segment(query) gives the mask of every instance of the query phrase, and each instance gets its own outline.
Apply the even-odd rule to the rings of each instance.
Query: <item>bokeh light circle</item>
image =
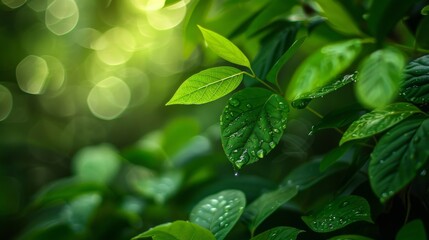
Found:
[[[111,65],[119,65],[124,63],[128,61],[131,57],[136,46],[135,40],[133,35],[127,30],[119,27],[115,27],[106,32],[99,38],[96,41],[92,46],[97,52],[97,56],[100,60],[106,64]]]
[[[13,105],[13,97],[9,89],[4,86],[0,84],[0,121],[2,121],[8,117],[12,109]]]
[[[26,0],[1,0],[2,3],[8,7],[12,9],[18,8],[19,7],[26,3]]]
[[[181,23],[184,19],[186,14],[187,9],[185,1],[181,0],[176,3],[158,10],[156,11],[147,12],[147,16],[149,24],[155,29],[160,30],[166,30],[171,29],[175,27]]]
[[[32,94],[40,94],[44,92],[47,76],[48,78],[49,71],[47,62],[42,58],[34,55],[30,55],[26,57],[17,65],[16,72],[17,81],[19,86],[22,91]]]
[[[131,92],[128,86],[122,79],[113,76],[105,79],[96,84],[92,89],[89,94],[87,99],[87,103],[92,113],[97,117],[101,119],[107,120],[111,120],[116,118],[124,112],[127,108],[130,102],[131,96]]]
[[[145,11],[155,11],[161,9],[165,4],[165,0],[131,0],[131,2],[137,9]]]
[[[57,35],[63,35],[68,33],[74,29],[78,22],[79,18],[79,10],[77,5],[74,0],[53,0],[48,6],[45,13],[45,23],[47,28],[52,32]]]

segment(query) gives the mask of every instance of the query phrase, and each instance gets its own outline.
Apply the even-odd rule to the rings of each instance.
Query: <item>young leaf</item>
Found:
[[[281,187],[274,191],[269,192],[265,193],[258,198],[245,208],[243,216],[244,220],[247,224],[252,234],[258,226],[269,216],[276,210],[284,204],[295,196],[298,192],[297,188],[293,187]]]
[[[249,60],[239,48],[226,38],[217,33],[199,26],[198,26],[203,35],[204,38],[209,48],[220,57],[229,62],[239,65],[244,66],[251,69],[251,66]]]
[[[246,200],[243,192],[236,190],[226,190],[207,197],[194,206],[190,215],[190,221],[199,225],[211,231],[217,240],[223,240],[225,237],[234,226],[240,217],[246,204]]]
[[[366,114],[362,115],[359,119],[352,123],[343,135],[340,141],[340,145],[348,141],[369,137],[381,132],[393,126],[412,115],[421,112],[418,108],[411,104],[407,103],[400,102],[398,103],[394,103],[381,108],[376,109]]]
[[[303,232],[305,231],[301,230],[291,227],[287,227],[279,226],[281,227],[276,227],[268,230],[250,239],[251,240],[286,240],[284,239],[291,240],[295,240],[297,237],[299,233]]]
[[[337,236],[327,239],[330,240],[372,240],[374,239],[358,235],[340,235],[342,236]]]
[[[405,71],[405,78],[402,84],[400,94],[406,99],[411,102],[420,104],[429,103],[429,55],[425,55],[412,61],[406,66]]]
[[[269,71],[266,77],[269,82],[276,84],[278,81],[278,74],[284,65],[298,50],[306,38],[307,37],[301,37],[301,38],[295,41],[289,48],[280,58]]]
[[[425,240],[427,239],[425,229],[425,227],[421,219],[417,219],[408,223],[401,228],[397,234],[395,240],[406,240],[410,239],[417,240]]]
[[[238,92],[231,97],[227,106],[225,107],[220,119],[222,145],[227,156],[230,162],[238,169],[247,164],[255,162],[262,158],[272,150],[278,143],[286,126],[287,117],[289,110],[288,103],[280,96],[262,88],[247,88]]]
[[[185,80],[170,100],[166,105],[179,104],[202,104],[216,100],[231,92],[238,87],[241,82],[243,77],[243,73],[241,70],[231,67],[224,66],[222,67],[216,67],[204,70],[196,74]]]
[[[341,80],[334,81],[322,87],[319,87],[310,92],[307,92],[300,95],[296,97],[294,101],[292,101],[291,106],[295,108],[301,109],[306,107],[310,102],[313,99],[317,98],[322,97],[331,92],[335,91],[340,88],[348,84],[348,83],[355,82],[357,76],[357,72],[354,73],[345,75]]]
[[[370,183],[375,194],[380,198],[381,202],[385,202],[387,200],[413,180],[419,170],[427,161],[429,157],[429,153],[427,144],[429,137],[429,119],[413,118],[402,122],[384,134],[372,152],[368,170]]]
[[[344,33],[352,35],[361,35],[362,33],[356,25],[351,17],[343,7],[340,3],[334,0],[315,0],[320,5],[324,12],[324,14],[327,18],[332,27]]]
[[[153,239],[160,240],[199,240],[203,239],[212,240],[216,240],[212,233],[208,230],[196,224],[190,222],[184,221],[179,220],[171,223],[162,224],[150,229],[147,231],[136,236],[132,239],[134,240],[152,237]]]
[[[286,92],[286,98],[289,100],[297,100],[302,94],[310,93],[317,89],[326,85],[334,78],[348,67],[358,55],[361,49],[361,41],[356,39],[326,46],[322,48],[303,62],[298,68],[292,77],[291,81]]]
[[[342,228],[352,223],[359,221],[366,221],[372,223],[370,215],[370,208],[368,202],[363,198],[359,196],[350,195],[346,196],[339,197],[324,207],[320,210],[308,216],[303,216],[302,219],[313,231],[318,232],[329,232],[337,230]]]
[[[403,78],[402,73],[405,64],[405,60],[402,53],[392,48],[383,48],[385,49],[378,50],[374,52],[361,63],[359,67],[359,72],[357,84],[355,89],[358,99],[362,104],[372,108],[380,107],[388,104],[396,98]]]

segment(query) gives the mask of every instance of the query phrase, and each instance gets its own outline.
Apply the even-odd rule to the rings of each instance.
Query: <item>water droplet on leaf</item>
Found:
[[[256,152],[258,153],[256,153],[259,158],[263,158],[264,156],[264,151],[265,150],[261,149]]]
[[[276,145],[274,142],[270,142],[269,145],[272,149],[274,149]]]
[[[234,98],[231,98],[229,101],[229,103],[231,106],[238,107],[240,105],[240,101]]]

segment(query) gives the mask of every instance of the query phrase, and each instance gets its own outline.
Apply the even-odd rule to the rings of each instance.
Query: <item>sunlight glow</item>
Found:
[[[123,64],[128,61],[131,57],[135,49],[136,45],[134,37],[130,32],[123,28],[117,27],[111,29],[106,32],[99,38],[95,42],[92,46],[97,52],[98,58],[106,64],[111,65],[118,65]]]
[[[165,0],[130,0],[131,2],[137,9],[145,11],[155,11],[160,9],[164,7],[165,3]]]
[[[4,86],[0,84],[0,121],[2,121],[8,117],[12,109],[13,105],[13,98],[11,93],[9,89]]]
[[[173,28],[180,24],[183,20],[186,14],[187,9],[185,1],[182,0],[178,2],[169,6],[163,8],[156,11],[147,12],[147,17],[150,25],[154,28],[158,30],[165,30]]]
[[[47,76],[48,78],[49,71],[47,63],[43,58],[33,55],[29,55],[20,62],[17,66],[16,71],[16,75],[18,84],[22,91],[32,94],[40,94],[44,92]]]
[[[47,28],[52,32],[57,35],[63,35],[68,33],[74,29],[78,22],[79,18],[79,10],[77,5],[74,0],[54,0],[47,8],[45,14],[45,23]]]
[[[26,3],[26,0],[1,0],[2,3],[10,8],[14,9],[19,7]]]

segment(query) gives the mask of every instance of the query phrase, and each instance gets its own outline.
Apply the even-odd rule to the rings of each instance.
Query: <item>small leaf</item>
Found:
[[[298,192],[297,188],[293,187],[281,187],[274,191],[268,192],[263,194],[249,205],[247,206],[243,215],[244,220],[247,224],[247,225],[252,234],[258,226],[269,216],[280,207],[294,197]]]
[[[404,103],[400,102],[398,103],[394,103],[381,108],[376,109],[362,116],[357,120],[353,122],[343,135],[340,141],[340,145],[348,141],[369,137],[381,132],[393,126],[412,115],[421,112],[418,108],[413,105],[409,103]]]
[[[371,108],[375,108],[384,106],[390,103],[397,97],[400,85],[403,79],[402,73],[405,64],[405,60],[401,52],[392,48],[383,48],[385,49],[378,50],[374,52],[361,63],[359,67],[359,72],[357,84],[355,89],[359,101],[364,105]]]
[[[344,33],[352,35],[361,35],[361,32],[351,17],[340,3],[334,0],[315,0],[320,5],[324,12],[324,14],[327,18],[332,27]]]
[[[427,161],[429,157],[429,151],[427,145],[429,137],[429,119],[419,118],[412,118],[404,121],[385,133],[375,147],[372,153],[368,169],[371,186],[375,194],[380,198],[381,202],[385,202],[387,200],[413,180],[417,173],[424,165]]]
[[[238,87],[242,80],[243,76],[243,72],[237,68],[222,66],[224,67],[216,67],[204,70],[196,74],[185,80],[170,100],[166,105],[179,104],[202,104],[216,100],[228,94]]]
[[[335,148],[326,154],[323,158],[320,163],[320,167],[319,168],[321,172],[325,171],[326,170],[334,163],[344,155],[351,147],[351,145],[349,144],[345,144],[343,145]]]
[[[239,65],[247,67],[250,69],[252,68],[248,59],[240,49],[229,40],[217,33],[199,26],[198,26],[203,35],[204,38],[209,48],[220,57],[229,62]]]
[[[226,190],[207,197],[194,206],[190,215],[190,221],[199,225],[211,231],[217,240],[222,240],[231,230],[239,219],[242,213],[246,203],[246,200],[243,192],[236,190]]]
[[[295,108],[301,109],[306,107],[310,102],[313,99],[322,97],[331,92],[335,91],[344,86],[352,82],[356,81],[357,72],[354,73],[345,75],[341,80],[334,81],[322,87],[319,87],[310,92],[307,92],[300,95],[296,97],[296,99],[290,104]]]
[[[406,99],[411,102],[420,104],[429,103],[429,55],[425,55],[412,61],[406,66],[405,71],[405,79],[402,84],[401,89],[401,95]]]
[[[422,8],[421,13],[423,15],[429,15],[429,5],[426,5],[426,6]]]
[[[329,232],[337,230],[342,228],[352,223],[359,221],[366,221],[372,223],[370,215],[370,208],[368,202],[363,198],[359,196],[350,195],[346,196],[339,197],[324,207],[320,210],[308,216],[303,216],[302,219],[313,231],[318,232]]]
[[[305,231],[301,230],[291,227],[284,227],[280,226],[282,227],[276,227],[268,230],[250,239],[251,240],[295,240],[297,237],[299,233],[303,232]]]
[[[151,237],[157,240],[203,240],[201,239],[208,240],[216,240],[212,233],[208,230],[196,224],[190,222],[184,221],[179,220],[171,223],[162,224],[150,229],[149,230],[134,237],[133,240],[146,238]]]
[[[330,240],[373,240],[372,238],[364,237],[365,236],[353,235],[340,235],[342,236],[337,236],[327,239]]]
[[[247,164],[255,162],[262,158],[272,150],[278,143],[286,126],[287,117],[289,110],[288,103],[280,96],[262,88],[247,88],[234,94],[229,101],[228,105],[225,107],[220,119],[222,139],[222,145],[230,162],[238,169]]]
[[[298,50],[303,43],[306,38],[307,37],[301,37],[293,43],[285,53],[278,60],[270,70],[268,73],[266,77],[269,82],[273,83],[277,83],[278,81],[278,74],[284,65]]]
[[[425,240],[427,239],[425,229],[425,227],[421,219],[417,219],[408,223],[401,228],[397,234],[395,240],[407,240],[411,239],[416,240]]]
[[[291,81],[287,89],[286,96],[287,100],[297,100],[301,95],[313,92],[315,90],[326,85],[339,74],[348,68],[361,51],[361,41],[357,39],[347,41],[326,46],[321,49],[306,59],[298,68],[292,77]]]

